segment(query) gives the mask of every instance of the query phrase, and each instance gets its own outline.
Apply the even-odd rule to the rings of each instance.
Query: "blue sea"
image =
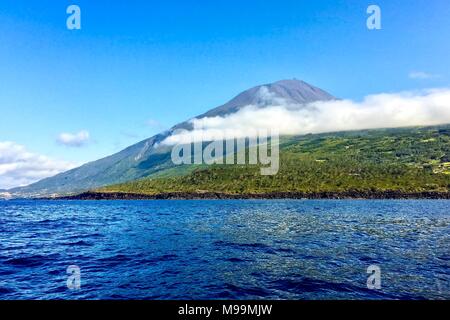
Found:
[[[0,201],[0,299],[450,299],[450,201],[441,200],[366,200],[191,200],[143,201],[24,201]],[[67,285],[67,267],[73,265],[80,268],[80,289],[69,289]],[[369,289],[367,268],[372,265],[380,267],[380,289]]]

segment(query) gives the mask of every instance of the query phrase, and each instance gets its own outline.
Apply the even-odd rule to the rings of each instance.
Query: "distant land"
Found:
[[[178,129],[192,129],[192,123],[185,121],[164,132],[129,147],[115,154],[24,187],[16,188],[2,192],[16,198],[103,199],[130,199],[255,198],[449,198],[450,186],[450,125],[388,129],[379,129],[280,137],[280,170],[275,176],[261,176],[258,165],[175,165],[171,159],[171,146],[156,146]],[[278,98],[301,107],[311,102],[337,100],[332,95],[303,81],[293,79],[254,87],[241,93],[225,104],[196,117],[197,120],[206,117],[230,115],[249,105],[263,108],[275,104]]]
[[[182,174],[175,169],[166,171],[165,176],[151,177],[95,189],[66,199],[225,199],[300,198],[325,199],[357,198],[372,199],[409,199],[416,198],[439,199],[450,199],[450,124],[441,126],[369,130],[309,135],[282,138],[280,146],[280,171],[275,176],[261,176],[257,165],[221,165],[190,167]]]
[[[132,145],[117,153],[99,160],[88,163],[79,167],[42,180],[27,186],[7,190],[15,197],[35,197],[65,195],[78,193],[100,187],[134,180],[155,175],[165,175],[164,171],[175,167],[171,160],[170,153],[171,147],[154,147],[160,142],[172,134],[175,129],[191,129],[192,125],[188,120],[176,125],[169,130]],[[291,104],[302,105],[313,102],[334,100],[335,98],[330,94],[301,80],[291,79],[293,80],[283,80],[273,83],[256,86],[239,94],[228,102],[205,113],[196,117],[198,119],[208,117],[228,115],[234,113],[247,106],[251,105],[262,108],[272,105],[279,99]],[[261,91],[268,93],[268,95],[261,96]]]

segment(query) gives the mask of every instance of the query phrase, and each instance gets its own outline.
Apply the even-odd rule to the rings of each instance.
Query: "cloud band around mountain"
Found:
[[[294,105],[281,102],[277,104],[261,108],[251,105],[244,107],[234,114],[198,119],[192,119],[193,130],[174,134],[164,140],[163,144],[170,145],[202,140],[213,140],[221,132],[228,136],[224,138],[245,137],[258,130],[276,130],[282,135],[294,135],[352,130],[436,125],[450,123],[450,89],[430,89],[430,90],[410,92],[376,94],[367,96],[360,102],[349,100],[339,100],[315,102],[304,105]]]

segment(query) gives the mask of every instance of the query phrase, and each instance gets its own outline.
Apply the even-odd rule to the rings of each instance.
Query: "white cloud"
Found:
[[[431,79],[435,79],[441,77],[438,75],[429,73],[420,71],[413,71],[409,73],[409,77],[410,79],[421,80]]]
[[[20,186],[24,186],[75,167],[75,164],[64,161],[55,160],[42,155],[36,154],[28,151],[24,146],[8,141],[0,142],[0,189],[7,189]]]
[[[434,125],[446,123],[450,123],[450,89],[434,89],[418,92],[406,92],[390,94],[379,94],[367,96],[360,103],[349,100],[337,100],[311,103],[306,105],[295,105],[277,102],[278,104],[260,108],[250,105],[233,114],[222,117],[213,117],[191,120],[194,130],[187,132],[174,134],[163,141],[164,144],[185,143],[189,141],[207,140],[224,134],[230,137],[243,137],[251,135],[256,130],[274,130],[283,135],[303,134],[365,129],[401,127],[419,125]]]
[[[66,146],[73,147],[80,147],[87,144],[89,142],[90,136],[88,131],[84,130],[74,134],[70,133],[62,133],[58,136],[57,141],[59,143]]]

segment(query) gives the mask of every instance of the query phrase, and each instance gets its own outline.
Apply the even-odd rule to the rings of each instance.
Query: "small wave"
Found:
[[[273,287],[278,290],[287,291],[293,293],[315,292],[326,291],[345,292],[349,292],[358,291],[357,288],[351,288],[348,284],[336,283],[315,279],[300,277],[302,278],[289,278],[276,280],[272,282]]]
[[[50,224],[55,222],[58,220],[45,219],[44,220],[36,221],[40,224]]]
[[[11,294],[17,291],[14,290],[14,289],[6,287],[0,287],[0,294]]]
[[[246,260],[238,258],[235,258],[234,257],[230,258],[224,259],[225,261],[235,263],[239,263],[246,262]]]
[[[244,243],[228,242],[220,240],[219,241],[215,241],[214,244],[218,246],[240,248],[253,249],[257,251],[263,251],[267,253],[276,253],[276,251],[271,247],[267,245],[260,243]]]
[[[117,255],[106,257],[98,259],[98,261],[105,263],[117,263],[124,262],[132,260],[132,258],[128,256],[121,254],[117,254]]]
[[[92,246],[92,244],[88,242],[83,240],[81,240],[74,242],[62,243],[62,245],[67,246]]]
[[[105,236],[100,233],[90,233],[86,234],[78,234],[67,236],[66,239],[72,239],[89,238],[98,238],[103,237]]]
[[[47,256],[37,255],[33,255],[33,256],[14,258],[5,261],[4,263],[10,265],[16,266],[31,267],[39,266],[44,264],[54,259],[51,259],[56,255]]]
[[[227,296],[232,299],[234,298],[235,299],[241,297],[251,296],[262,297],[266,296],[270,293],[266,290],[261,288],[249,287],[237,286],[229,283],[225,283],[224,288],[223,294]]]
[[[11,270],[0,270],[0,276],[7,276],[11,275],[15,273],[15,271]]]
[[[160,262],[171,261],[175,260],[179,257],[177,255],[171,254],[165,254],[165,255],[141,259],[140,263],[145,264],[155,264]]]

